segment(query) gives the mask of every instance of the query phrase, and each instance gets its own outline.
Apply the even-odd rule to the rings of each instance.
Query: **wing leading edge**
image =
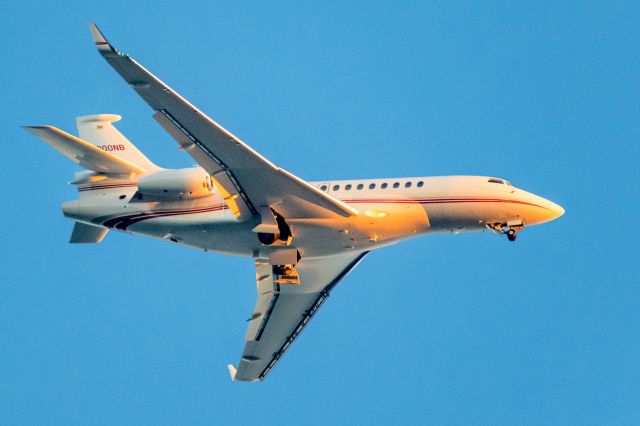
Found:
[[[256,260],[256,277],[258,297],[253,313],[249,319],[249,324],[245,339],[245,347],[237,368],[232,365],[227,366],[234,381],[252,381],[263,380],[298,336],[328,297],[331,291],[365,256],[369,252],[361,252],[315,259],[303,259],[296,267],[301,279],[301,285],[282,285],[274,282],[271,265],[264,261]]]
[[[296,203],[311,203],[343,217],[357,216],[358,211],[341,201],[319,190],[303,180],[276,166],[199,110],[127,55],[115,49],[93,23],[90,27],[98,51],[106,60],[155,111],[154,117],[161,125],[217,182],[229,206],[238,219],[242,220],[259,213],[260,208],[280,204],[294,216],[303,217],[309,214],[307,208],[296,209]]]

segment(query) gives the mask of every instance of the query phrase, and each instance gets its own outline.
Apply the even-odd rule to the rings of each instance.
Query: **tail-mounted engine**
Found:
[[[214,187],[208,174],[205,170],[200,167],[193,167],[184,169],[164,170],[142,177],[138,181],[138,193],[147,199],[172,200],[177,200],[194,199],[212,195],[214,191]]]

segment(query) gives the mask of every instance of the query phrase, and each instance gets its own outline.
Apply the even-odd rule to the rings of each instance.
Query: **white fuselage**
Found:
[[[481,231],[498,226],[521,228],[549,221],[563,214],[561,207],[543,198],[519,189],[500,179],[477,176],[450,176],[409,178],[349,180],[311,183],[316,187],[356,208],[360,212],[356,217],[345,218],[329,215],[324,219],[304,219],[286,218],[293,236],[290,245],[299,249],[305,257],[327,256],[348,251],[369,251],[407,238],[430,233],[453,233]],[[80,198],[63,204],[64,215],[75,220],[133,234],[171,241],[183,245],[204,250],[247,257],[263,257],[279,247],[261,245],[253,231],[260,219],[238,222],[219,193],[214,188],[210,195],[187,200],[148,200],[135,197],[138,185],[134,179],[111,180],[79,184]]]

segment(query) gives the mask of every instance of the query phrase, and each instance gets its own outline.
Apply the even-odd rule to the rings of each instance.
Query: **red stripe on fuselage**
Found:
[[[78,192],[90,191],[94,190],[107,189],[111,189],[125,187],[137,187],[137,183],[122,183],[120,184],[109,184],[99,185],[87,187],[78,188]]]
[[[184,210],[158,211],[144,212],[123,216],[113,218],[104,222],[103,225],[109,228],[121,230],[125,231],[128,226],[144,220],[158,218],[182,215],[186,215],[204,213],[219,211],[227,209],[227,205],[220,205]]]

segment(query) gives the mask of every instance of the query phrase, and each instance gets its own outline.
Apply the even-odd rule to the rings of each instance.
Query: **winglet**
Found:
[[[107,40],[95,24],[91,22],[90,27],[91,33],[97,48],[100,50],[112,50],[111,46]]]
[[[233,381],[235,381],[236,373],[237,375],[237,370],[235,366],[231,364],[228,364],[227,368],[228,368],[229,373],[232,380]]]
[[[124,57],[127,57],[127,55],[121,52],[120,52],[111,45],[103,34],[99,29],[95,23],[91,23],[89,28],[92,34],[93,39],[95,43],[96,47],[101,54],[107,54],[111,53],[111,52]]]

